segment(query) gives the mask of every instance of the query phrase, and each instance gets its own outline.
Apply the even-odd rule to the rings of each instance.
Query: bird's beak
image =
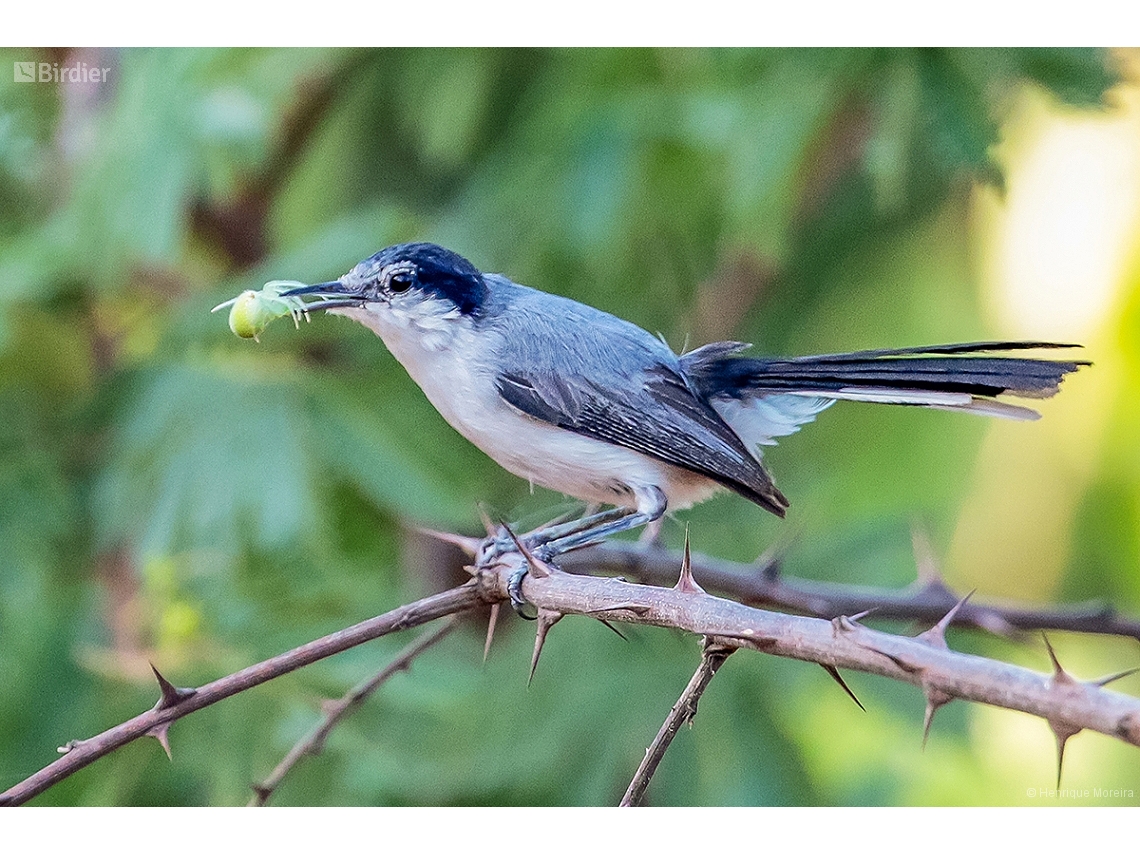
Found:
[[[285,292],[280,296],[287,297],[314,296],[320,299],[305,304],[305,312],[361,305],[365,299],[363,295],[351,292],[339,281],[333,281],[295,288]]]

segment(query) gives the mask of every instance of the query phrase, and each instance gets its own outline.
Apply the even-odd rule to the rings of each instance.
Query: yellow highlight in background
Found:
[[[997,154],[1007,171],[1007,192],[980,191],[975,200],[986,300],[995,337],[1073,342],[1086,346],[1072,358],[1091,360],[1095,365],[1065,380],[1065,394],[1041,406],[1045,419],[1033,425],[994,424],[979,453],[972,484],[953,538],[948,564],[961,584],[978,586],[985,594],[1049,599],[1067,564],[1075,512],[1100,463],[1100,451],[1127,367],[1119,350],[1116,322],[1128,297],[1128,273],[1136,257],[1140,233],[1140,89],[1124,85],[1110,93],[1114,109],[1100,114],[1062,108],[1035,91],[1027,91],[1005,128],[1006,137]]]

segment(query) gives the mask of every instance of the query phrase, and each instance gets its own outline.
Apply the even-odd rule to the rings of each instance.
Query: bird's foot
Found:
[[[537,571],[535,575],[544,576],[557,569],[551,562],[558,550],[552,547],[548,529],[539,529],[519,537],[506,525],[501,525],[496,533],[483,541],[476,556],[477,564],[485,566],[493,564],[501,557],[512,553],[521,555],[524,559],[508,578],[508,596],[511,606],[520,617],[534,621],[535,616],[527,612],[526,608],[529,604],[522,592],[522,582],[532,570]],[[556,530],[552,536],[559,536]]]
[[[508,594],[510,603],[516,614],[527,620],[534,620],[535,616],[530,615],[526,610],[528,602],[523,595],[521,589],[522,582],[528,572],[528,568],[524,563],[510,575],[508,582]]]
[[[572,521],[546,525],[520,536],[516,535],[508,526],[503,525],[483,542],[476,556],[478,564],[493,564],[499,557],[512,552],[520,553],[526,561],[512,573],[508,583],[508,594],[512,606],[519,615],[528,619],[535,619],[523,611],[527,602],[521,591],[522,582],[529,571],[540,577],[558,569],[551,563],[557,555],[597,543],[609,536],[649,522],[661,516],[665,508],[665,496],[656,490],[658,500],[648,512],[621,507],[585,516]]]

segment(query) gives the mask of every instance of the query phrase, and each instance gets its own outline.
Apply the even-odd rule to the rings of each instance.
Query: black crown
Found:
[[[469,261],[457,253],[435,244],[419,242],[395,245],[384,249],[367,260],[381,269],[397,263],[410,263],[415,269],[415,281],[413,286],[425,293],[437,296],[455,304],[463,315],[478,315],[483,305],[487,289],[480,271]]]

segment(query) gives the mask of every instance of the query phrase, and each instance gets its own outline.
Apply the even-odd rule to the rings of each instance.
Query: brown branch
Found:
[[[940,626],[914,639],[868,629],[851,618],[840,617],[830,620],[765,611],[704,593],[696,584],[667,588],[633,584],[618,579],[572,575],[552,568],[543,578],[532,573],[523,581],[523,593],[540,612],[585,615],[602,619],[681,629],[710,638],[710,642],[732,648],[745,647],[780,656],[879,675],[918,686],[935,707],[951,699],[962,699],[1030,713],[1047,721],[1055,732],[1067,735],[1089,728],[1140,747],[1140,700],[1104,689],[1102,680],[1084,684],[1061,671],[1047,674],[946,649]],[[510,552],[492,565],[475,568],[473,582],[399,608],[195,689],[180,689],[161,679],[162,697],[155,708],[90,739],[69,743],[66,755],[0,795],[0,804],[21,804],[81,768],[141,736],[154,736],[165,743],[166,729],[178,718],[266,681],[369,640],[484,604],[506,600],[509,577],[525,558]]]
[[[875,618],[935,623],[958,602],[960,598],[938,578],[922,580],[907,588],[897,591],[871,587],[782,577],[779,571],[780,556],[763,556],[753,565],[693,554],[692,568],[705,587],[754,606],[771,607],[829,619],[864,612],[873,612]],[[1111,606],[1096,601],[1060,607],[1033,607],[1015,603],[970,603],[963,607],[953,620],[955,625],[976,627],[1006,635],[1016,631],[1053,630],[1132,637],[1140,641],[1140,621],[1118,615]],[[682,558],[680,553],[645,544],[615,541],[559,557],[559,566],[570,573],[611,574],[658,585],[672,585]]]
[[[153,736],[165,745],[166,731],[175,720],[233,695],[350,648],[388,634],[417,626],[445,616],[469,610],[485,603],[476,585],[468,584],[419,600],[304,645],[195,689],[178,689],[161,680],[162,696],[154,708],[91,738],[73,741],[65,745],[63,757],[0,794],[0,805],[19,805],[93,762],[140,737]]]
[[[1099,681],[1085,683],[955,651],[946,649],[940,626],[914,639],[873,630],[845,617],[826,620],[761,610],[701,592],[632,584],[613,578],[587,577],[554,571],[542,579],[529,574],[523,582],[523,594],[540,610],[688,630],[730,647],[746,647],[770,654],[879,675],[918,686],[929,697],[966,700],[1029,713],[1057,727],[1094,730],[1140,747],[1140,699],[1105,690]],[[517,555],[505,555],[497,566],[479,571],[478,579],[488,598],[505,599],[509,565],[522,560]]]
[[[706,638],[703,643],[701,660],[693,676],[670,711],[657,735],[652,742],[618,806],[627,807],[640,805],[650,781],[666,751],[683,724],[691,722],[696,713],[699,700],[720,667],[735,648],[712,643]]]
[[[412,661],[421,653],[446,637],[458,625],[458,618],[453,615],[448,621],[430,633],[426,633],[405,647],[394,659],[378,672],[352,689],[336,701],[325,704],[323,719],[314,730],[297,742],[263,782],[254,786],[254,794],[248,806],[265,806],[284,778],[303,756],[319,754],[333,728],[359,706],[388,679],[397,673],[408,669]]]

